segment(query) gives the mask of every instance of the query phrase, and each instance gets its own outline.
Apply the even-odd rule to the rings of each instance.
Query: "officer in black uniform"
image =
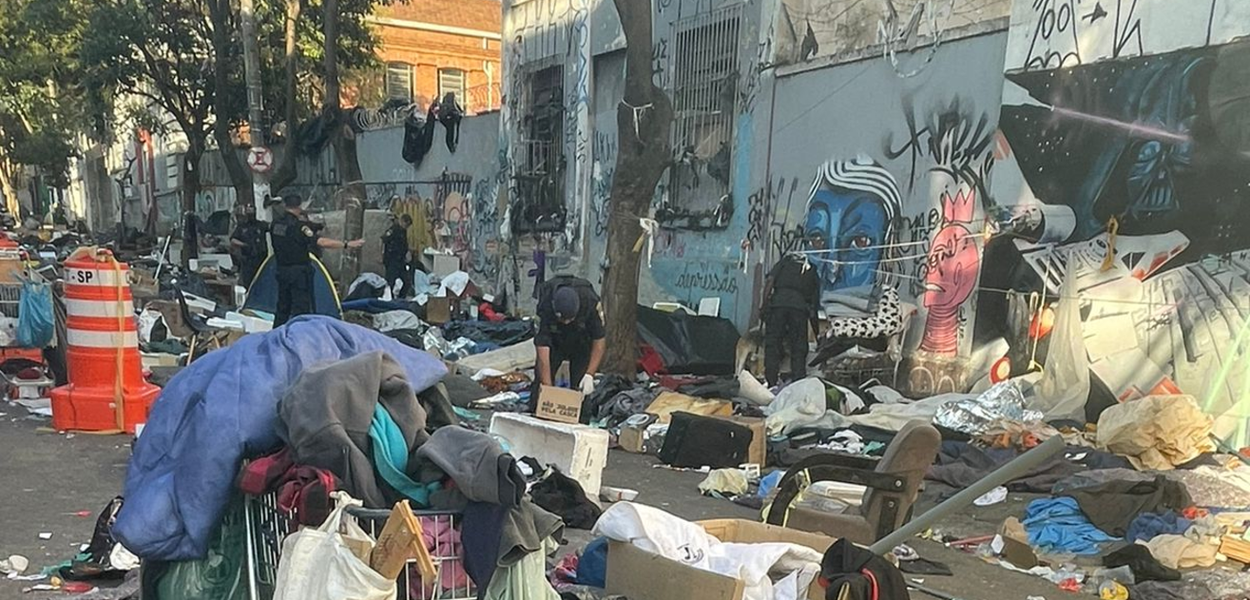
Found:
[[[793,381],[806,377],[809,330],[818,331],[817,317],[820,299],[820,282],[816,270],[803,253],[791,253],[783,257],[768,275],[765,286],[763,311],[765,352],[764,357],[766,382],[771,386],[781,383],[780,374],[783,357],[789,355],[791,368],[790,376]]]
[[[408,230],[413,222],[412,217],[407,214],[402,214],[397,218],[392,214],[392,224],[385,233],[383,237],[383,263],[387,287],[393,286],[398,278],[402,283],[397,297],[403,298],[408,296],[411,286],[411,277],[408,265],[409,246],[408,241]]]
[[[314,313],[313,282],[313,265],[309,254],[316,248],[342,249],[363,247],[363,239],[347,242],[323,238],[318,235],[311,223],[302,217],[302,197],[292,195],[281,198],[284,209],[276,215],[270,227],[277,270],[278,290],[278,303],[275,319],[275,327],[281,326],[295,316]]]
[[[250,290],[256,275],[264,261],[268,256],[268,245],[266,240],[267,224],[256,218],[256,208],[251,202],[240,206],[238,212],[238,222],[236,228],[231,236],[231,245],[237,252],[240,258],[239,277],[239,284]]]

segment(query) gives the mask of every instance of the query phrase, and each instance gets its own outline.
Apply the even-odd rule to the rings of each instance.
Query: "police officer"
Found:
[[[276,215],[270,228],[277,270],[278,290],[278,303],[275,319],[275,327],[281,326],[295,316],[314,313],[313,282],[313,265],[309,254],[316,248],[342,249],[363,247],[363,240],[343,241],[326,239],[319,236],[310,222],[302,217],[302,198],[295,195],[282,197],[283,210]]]
[[[780,383],[780,373],[784,355],[789,354],[791,368],[790,376],[793,381],[806,377],[809,331],[809,323],[814,331],[818,330],[817,315],[820,299],[820,283],[817,271],[804,254],[792,253],[783,257],[772,270],[766,279],[763,310],[765,379],[770,386]]]
[[[383,236],[383,263],[387,287],[392,287],[397,279],[402,282],[397,297],[403,298],[407,296],[411,287],[408,260],[409,249],[408,240],[408,230],[413,222],[412,217],[407,214],[403,214],[398,217],[391,216],[392,224]]]
[[[267,224],[256,218],[254,203],[245,203],[239,207],[237,226],[231,236],[231,245],[240,258],[239,278],[239,284],[250,290],[256,275],[268,254],[268,246],[266,240]]]
[[[605,351],[605,328],[598,311],[599,299],[591,284],[584,279],[568,276],[559,276],[543,284],[537,309],[541,321],[535,339],[537,355],[536,375],[542,385],[554,386],[554,374],[565,360],[570,364],[570,382],[587,394],[594,391],[594,376],[597,372]]]

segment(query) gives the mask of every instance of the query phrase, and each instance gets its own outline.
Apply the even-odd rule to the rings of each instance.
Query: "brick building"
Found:
[[[385,73],[378,78],[380,100],[410,100],[421,106],[427,106],[433,98],[442,98],[447,92],[455,92],[467,111],[475,113],[498,109],[500,105],[501,7],[498,0],[408,0],[381,8],[368,20],[377,30],[379,38],[379,58]]]

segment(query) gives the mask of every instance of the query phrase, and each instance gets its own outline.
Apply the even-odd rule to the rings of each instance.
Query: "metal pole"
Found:
[[[976,499],[993,489],[1015,479],[1064,450],[1066,446],[1061,436],[1055,436],[1042,444],[1011,461],[984,478],[961,491],[945,501],[907,523],[894,532],[870,546],[870,550],[877,554],[884,554],[946,516],[971,504]]]
[[[263,87],[261,79],[258,41],[254,7],[254,0],[240,0],[240,17],[245,65],[245,73],[249,113],[249,134],[251,147],[266,147],[263,95]],[[268,173],[253,172],[254,201],[258,218],[265,220],[264,199],[270,192]]]

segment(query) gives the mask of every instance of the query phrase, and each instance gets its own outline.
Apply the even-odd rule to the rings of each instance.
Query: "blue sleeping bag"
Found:
[[[404,367],[414,391],[419,393],[435,385],[447,373],[444,364],[425,352],[415,350],[371,330],[324,316],[303,316],[269,333],[247,335],[231,346],[207,354],[176,375],[163,390],[134,449],[124,484],[125,501],[112,532],[127,548],[142,558],[167,561],[203,559],[230,497],[242,460],[275,450],[281,443],[275,428],[278,402],[304,369],[316,363],[341,360],[374,350],[385,351]]]

